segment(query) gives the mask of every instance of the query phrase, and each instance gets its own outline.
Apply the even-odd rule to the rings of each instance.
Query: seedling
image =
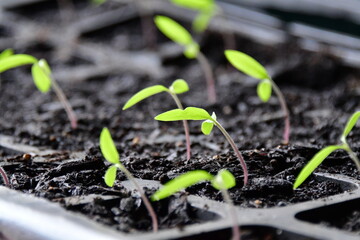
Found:
[[[272,89],[273,89],[279,100],[282,109],[284,113],[284,117],[285,125],[283,136],[283,143],[287,145],[289,141],[290,129],[290,119],[289,113],[284,96],[283,95],[276,83],[275,83],[262,65],[254,59],[248,55],[239,51],[233,50],[226,50],[225,55],[228,60],[235,68],[244,73],[261,81],[259,83],[257,86],[257,94],[261,101],[266,102],[269,100],[272,94]]]
[[[164,121],[168,121],[191,120],[206,120],[202,124],[201,129],[204,135],[209,135],[212,130],[214,125],[218,127],[225,137],[233,149],[241,164],[244,174],[244,185],[246,185],[248,181],[248,171],[244,160],[240,152],[236,146],[234,141],[228,133],[217,120],[215,113],[211,115],[205,110],[201,108],[192,107],[188,107],[183,110],[179,109],[171,110],[164,113],[160,114],[155,117],[155,120]]]
[[[338,145],[331,145],[324,148],[317,153],[307,164],[301,171],[296,180],[293,186],[293,190],[299,187],[311,174],[323,161],[329,155],[336,150],[341,149],[346,151],[349,155],[349,156],[354,162],[359,172],[360,172],[360,162],[355,152],[352,151],[346,140],[346,138],[356,124],[360,116],[360,111],[357,111],[352,115],[348,121],[340,138],[342,144]]]
[[[157,85],[145,88],[134,95],[126,102],[123,108],[123,110],[125,110],[131,107],[137,103],[149,97],[162,92],[166,92],[169,93],[174,100],[176,104],[179,109],[183,109],[183,107],[177,95],[188,91],[189,89],[188,85],[185,80],[181,79],[176,79],[169,88],[164,87],[166,86],[161,85]],[[191,145],[190,141],[189,128],[188,124],[186,120],[184,120],[183,123],[184,128],[185,132],[187,152],[187,160],[189,160],[191,156]]]
[[[179,191],[203,181],[209,181],[215,189],[220,190],[223,196],[224,200],[229,206],[229,215],[231,216],[233,223],[233,239],[240,239],[240,234],[237,221],[236,212],[233,203],[227,190],[235,186],[236,182],[235,178],[227,169],[222,169],[214,176],[206,171],[202,170],[196,170],[185,173],[173,179],[168,182],[160,189],[151,196],[151,201],[158,201],[168,197]]]
[[[145,195],[142,189],[138,184],[133,176],[125,167],[120,161],[120,157],[109,131],[107,128],[103,128],[100,137],[100,147],[102,154],[107,161],[112,164],[107,170],[104,177],[105,182],[109,187],[113,187],[116,177],[117,171],[118,169],[124,173],[129,180],[133,183],[135,187],[138,191],[147,209],[152,220],[153,231],[156,232],[158,231],[158,225],[157,216],[148,199]]]
[[[3,180],[4,184],[8,187],[10,187],[10,183],[7,175],[5,171],[1,166],[0,168],[0,174]]]
[[[187,58],[192,59],[196,58],[198,61],[205,75],[207,85],[208,99],[211,103],[215,103],[216,99],[215,82],[212,70],[209,62],[205,56],[200,50],[199,44],[194,41],[190,33],[183,27],[178,23],[172,19],[168,17],[162,16],[155,16],[154,20],[157,27],[163,34],[176,43],[184,47],[184,51],[183,53]]]
[[[10,69],[25,65],[32,64],[32,75],[34,83],[40,92],[45,93],[49,91],[51,86],[62,104],[66,112],[71,123],[72,128],[75,129],[77,126],[77,119],[75,114],[71,106],[62,90],[53,77],[50,67],[45,59],[41,59],[39,60],[32,56],[24,54],[17,54],[13,55],[11,50],[7,49],[0,54],[0,73],[1,73]]]

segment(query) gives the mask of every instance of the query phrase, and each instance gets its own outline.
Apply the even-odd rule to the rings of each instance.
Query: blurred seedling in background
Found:
[[[228,133],[217,120],[215,113],[211,115],[205,110],[201,108],[192,107],[188,107],[183,110],[179,109],[171,110],[158,115],[155,118],[155,120],[164,121],[169,121],[192,120],[206,120],[202,124],[201,129],[204,135],[209,135],[212,130],[214,125],[218,127],[225,137],[233,149],[241,164],[244,174],[244,185],[246,185],[248,181],[248,172],[246,164],[241,154],[230,135]]]
[[[5,186],[10,187],[10,184],[9,179],[5,171],[1,166],[0,168],[0,173],[2,180],[3,178],[3,184],[4,182]]]
[[[190,33],[183,27],[178,23],[170,18],[165,16],[155,16],[154,20],[157,27],[162,33],[174,42],[184,47],[183,53],[187,58],[192,59],[196,58],[198,61],[205,75],[207,86],[208,99],[210,103],[216,103],[216,97],[215,82],[212,70],[209,62],[201,51],[198,43],[194,41]]]
[[[39,60],[34,57],[30,55],[24,54],[13,54],[12,50],[8,49],[3,51],[0,55],[0,73],[1,73],[10,69],[18,67],[25,65],[32,64],[32,68],[31,70],[34,83],[38,90],[43,93],[47,93],[50,89],[52,87],[55,93],[59,99],[65,110],[70,121],[72,127],[74,130],[77,126],[77,119],[75,114],[71,106],[62,90],[53,77],[50,67],[45,59],[41,59]]]
[[[127,101],[122,109],[125,110],[131,107],[141,101],[149,97],[162,92],[166,92],[170,94],[170,95],[174,100],[176,104],[179,109],[183,109],[183,106],[180,100],[177,95],[188,91],[189,89],[188,85],[185,80],[181,79],[176,79],[169,88],[164,87],[166,86],[160,85],[156,85],[149,87],[146,88],[140,91],[134,95]],[[187,160],[189,160],[191,156],[191,146],[190,139],[189,128],[188,124],[186,120],[183,120],[183,124],[185,133],[187,153]]]
[[[236,181],[234,176],[227,169],[222,169],[214,176],[208,172],[204,170],[198,170],[190,171],[179,176],[173,179],[168,182],[161,188],[151,196],[151,201],[158,201],[168,197],[179,191],[196,184],[205,181],[209,181],[215,189],[220,190],[223,196],[224,201],[228,204],[229,208],[229,214],[232,219],[233,223],[233,237],[232,239],[236,240],[240,239],[240,234],[236,214],[236,210],[230,197],[228,190],[236,185]]]
[[[357,111],[352,115],[348,121],[340,138],[342,144],[338,145],[331,145],[324,148],[317,153],[307,164],[301,171],[296,180],[293,186],[294,189],[298,188],[324,160],[327,157],[333,152],[339,149],[345,150],[349,156],[354,162],[359,172],[360,172],[360,162],[355,152],[352,151],[346,140],[346,138],[356,124],[360,116],[360,111]]]
[[[118,169],[124,173],[128,179],[132,182],[139,193],[144,204],[147,209],[152,220],[153,231],[156,232],[158,231],[158,225],[157,216],[153,208],[145,194],[142,189],[138,184],[133,176],[125,167],[120,161],[120,157],[109,131],[107,128],[103,128],[100,137],[100,147],[102,154],[107,161],[112,164],[107,170],[104,177],[105,182],[107,186],[112,187],[115,181]]]
[[[258,79],[260,81],[257,86],[257,94],[261,101],[266,102],[269,100],[272,94],[272,89],[273,89],[279,100],[282,109],[284,113],[284,119],[285,125],[283,135],[283,144],[289,144],[290,126],[290,118],[289,111],[287,107],[285,99],[282,93],[276,83],[275,83],[262,65],[254,59],[248,55],[242,52],[234,50],[226,50],[225,55],[227,59],[235,68],[251,77]]]

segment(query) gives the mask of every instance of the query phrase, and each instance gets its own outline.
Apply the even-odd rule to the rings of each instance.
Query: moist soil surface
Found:
[[[151,231],[151,222],[138,195],[124,189],[121,182],[127,178],[119,171],[114,188],[107,187],[102,178],[109,164],[105,162],[100,153],[98,141],[102,127],[108,127],[115,141],[123,163],[135,177],[164,183],[186,171],[202,169],[214,174],[225,168],[234,174],[237,184],[229,193],[236,205],[249,208],[280,207],[342,193],[340,184],[311,177],[295,191],[291,187],[299,172],[315,153],[325,146],[339,143],[339,137],[349,116],[358,109],[360,97],[359,70],[344,66],[337,58],[326,52],[311,53],[300,49],[295,39],[289,39],[286,43],[273,46],[262,45],[240,36],[236,37],[236,48],[251,55],[267,67],[284,94],[290,111],[291,130],[290,143],[282,146],[283,116],[277,99],[274,95],[268,103],[261,103],[256,94],[256,82],[230,67],[223,55],[224,46],[222,36],[216,32],[207,32],[199,39],[202,51],[209,59],[216,77],[218,99],[216,104],[208,104],[204,76],[197,62],[183,57],[180,51],[165,56],[160,54],[170,42],[155,29],[157,39],[156,50],[152,50],[160,63],[163,74],[155,76],[134,70],[113,73],[109,71],[101,76],[94,74],[79,80],[59,79],[59,83],[69,99],[79,119],[77,129],[72,129],[66,115],[54,93],[40,94],[32,82],[29,66],[18,68],[1,74],[0,101],[0,133],[12,137],[16,144],[23,144],[57,152],[38,159],[36,155],[29,156],[0,146],[0,158],[10,179],[11,188],[60,203],[67,209],[82,213],[100,222],[126,232]],[[59,41],[52,41],[50,36],[27,41],[18,48],[14,45],[8,45],[18,52],[46,58],[57,73],[66,73],[69,67],[73,69],[97,65],[77,52],[83,44],[92,44],[101,50],[105,47],[115,52],[132,51],[136,54],[149,51],[142,36],[140,19],[135,16],[119,23],[91,32],[81,32],[72,46],[72,51],[63,57]],[[135,93],[145,87],[157,84],[168,86],[177,78],[183,78],[189,83],[190,91],[179,96],[185,106],[197,106],[216,113],[219,121],[230,134],[243,155],[249,170],[249,184],[243,187],[243,171],[229,144],[216,128],[209,137],[201,134],[199,121],[189,122],[192,142],[192,158],[187,162],[182,122],[158,122],[153,119],[157,114],[177,107],[165,92],[152,97],[125,111],[120,110],[125,102]],[[193,207],[186,201],[186,194],[200,195],[221,202],[223,197],[206,182],[187,188],[187,192],[153,204],[160,220],[160,228],[176,227],[217,218],[210,213]],[[6,11],[20,23],[25,21],[53,28],[57,21],[62,21],[57,6],[49,4],[44,12],[39,8],[19,7]],[[355,166],[345,152],[339,151],[327,158],[317,171],[342,174],[360,179]],[[73,7],[68,18],[70,26],[80,18],[113,8],[122,8],[121,4],[105,4],[97,9],[82,3]],[[360,152],[360,128],[355,128],[348,137],[349,144],[356,153]],[[15,39],[19,24],[4,25],[0,26],[2,36]],[[69,161],[73,153],[82,153],[80,161]],[[350,217],[359,218],[357,209]],[[156,189],[146,189],[147,195],[153,193]],[[152,68],[145,62],[140,68]],[[79,196],[88,196],[82,201],[78,201]],[[358,224],[354,231],[360,232]]]

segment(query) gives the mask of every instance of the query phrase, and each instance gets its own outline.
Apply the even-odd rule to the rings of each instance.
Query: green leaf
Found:
[[[203,170],[195,170],[183,174],[168,182],[160,189],[151,196],[151,200],[153,201],[157,201],[166,198],[179,191],[193,185],[202,181],[209,181],[213,179],[213,176],[207,172]]]
[[[189,87],[186,81],[182,79],[178,79],[176,80],[175,80],[172,84],[169,89],[174,92],[174,93],[179,94],[189,91]]]
[[[183,110],[179,109],[176,109],[165,112],[156,116],[154,120],[165,121],[169,121],[190,120],[212,120],[211,116],[209,114],[206,110],[200,108],[192,107],[187,107],[187,108]]]
[[[311,174],[322,162],[322,161],[334,151],[338,149],[344,149],[344,145],[333,145],[325,148],[318,152],[307,164],[301,171],[296,180],[294,184],[293,189],[295,189],[303,183]]]
[[[120,162],[120,158],[117,150],[110,133],[108,129],[107,128],[103,128],[103,129],[100,136],[100,147],[102,154],[108,162],[115,164],[121,163]]]
[[[352,116],[351,116],[346,125],[344,129],[343,133],[341,137],[342,138],[345,140],[345,139],[351,131],[356,124],[360,116],[360,111],[355,112]]]
[[[235,186],[236,185],[236,181],[235,178],[231,172],[225,169],[221,169],[212,181],[212,186],[217,189],[219,190],[224,189],[229,189]]]
[[[12,49],[5,49],[4,51],[0,53],[0,60],[2,60],[8,57],[13,55],[14,53]]]
[[[233,50],[225,50],[225,55],[229,62],[236,68],[246,74],[254,78],[262,80],[265,79],[270,79],[270,78],[265,68],[258,62],[254,59],[248,55],[239,51]]]
[[[116,178],[117,168],[117,167],[113,165],[114,166],[110,166],[107,170],[104,177],[105,182],[107,186],[112,187],[114,184]]]
[[[200,50],[200,49],[199,45],[195,42],[193,42],[185,46],[184,52],[183,53],[188,59],[192,59],[196,58]]]
[[[29,55],[23,54],[15,54],[17,55],[12,55],[0,60],[0,73],[1,73],[12,68],[18,67],[24,65],[37,63],[37,59]]]
[[[200,12],[196,17],[194,20],[192,25],[194,30],[199,33],[204,32],[208,26],[211,19],[213,15],[213,13],[211,12]]]
[[[40,59],[38,63],[39,65],[43,70],[46,74],[51,75],[52,72],[46,60],[44,59]]]
[[[151,96],[168,90],[167,88],[161,85],[156,85],[154,86],[148,87],[140,91],[134,95],[127,101],[122,109],[125,110],[131,107],[137,103]]]
[[[257,86],[257,91],[258,97],[262,100],[260,101],[266,102],[270,99],[272,92],[272,85],[270,81],[271,80],[266,79],[264,80],[262,80]]]
[[[40,67],[39,63],[34,63],[31,70],[33,79],[35,85],[38,89],[41,92],[45,93],[49,91],[52,82],[50,77],[49,74],[46,73],[42,67]]]
[[[168,17],[162,16],[156,16],[154,19],[155,23],[158,28],[162,33],[173,41],[181,45],[185,46],[193,42],[192,38],[189,32],[183,27],[180,24]]]
[[[214,5],[214,0],[171,0],[172,3],[179,6],[195,10],[202,11],[207,11],[214,8],[215,4]]]
[[[209,135],[211,132],[213,128],[214,124],[214,122],[210,120],[204,120],[206,121],[202,122],[201,129],[202,133],[206,135]]]

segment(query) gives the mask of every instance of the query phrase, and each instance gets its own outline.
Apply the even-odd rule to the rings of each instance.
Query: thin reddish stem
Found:
[[[233,224],[232,225],[232,231],[233,233],[232,240],[240,240],[241,235],[240,232],[238,224],[238,222],[236,214],[236,210],[235,208],[228,192],[226,189],[221,189],[221,192],[226,203],[228,204],[229,208],[229,214],[232,219]]]
[[[0,168],[0,174],[3,180],[4,184],[8,187],[10,187],[10,183],[7,175],[5,171],[1,166]]]
[[[205,76],[207,87],[208,98],[209,102],[213,104],[216,103],[217,98],[216,93],[215,84],[215,80],[211,66],[209,62],[203,53],[199,51],[197,55],[197,59],[205,75]]]

